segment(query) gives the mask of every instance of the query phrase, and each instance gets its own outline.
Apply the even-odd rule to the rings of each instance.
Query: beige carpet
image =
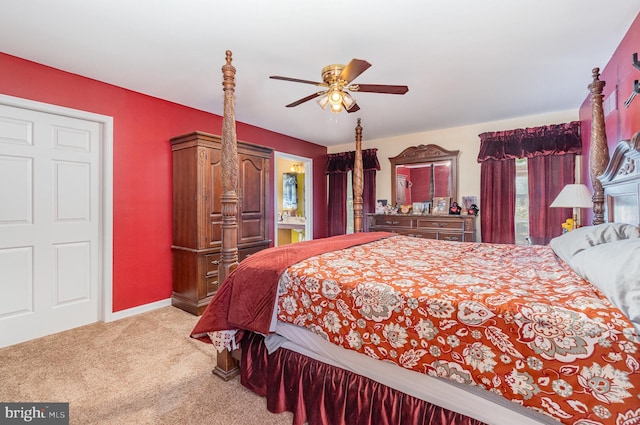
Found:
[[[210,373],[214,364],[212,346],[187,337],[198,318],[173,307],[166,308],[109,323],[98,323],[9,347],[0,349],[0,402],[70,402],[70,424],[208,424],[243,425],[247,424],[290,425],[292,416],[288,413],[274,415],[266,410],[265,400],[240,385],[238,377],[226,383]]]

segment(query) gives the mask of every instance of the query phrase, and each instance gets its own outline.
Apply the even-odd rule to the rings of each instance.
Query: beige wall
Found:
[[[376,148],[381,169],[377,175],[376,190],[376,199],[390,199],[391,191],[391,179],[389,158],[396,156],[408,147],[423,144],[436,144],[448,150],[460,150],[459,165],[459,181],[458,196],[474,196],[480,197],[480,165],[477,161],[480,141],[478,135],[484,132],[508,130],[513,129],[563,123],[578,120],[578,109],[575,109],[498,121],[488,122],[466,126],[412,134],[383,139],[367,140],[366,120],[362,122],[363,130],[363,149]],[[328,153],[334,153],[355,150],[354,143],[328,147]]]

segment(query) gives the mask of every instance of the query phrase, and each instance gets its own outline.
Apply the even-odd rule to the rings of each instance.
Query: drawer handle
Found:
[[[215,260],[211,261],[211,264],[214,265],[219,265],[220,263],[220,261],[218,260]]]
[[[413,234],[409,233],[408,236],[417,238],[421,238],[424,236],[421,234]]]
[[[455,236],[445,236],[443,239],[450,241],[459,241],[460,239],[459,237]]]
[[[433,225],[437,227],[442,227],[446,226],[446,223],[434,222],[433,221]]]
[[[385,224],[390,225],[396,225],[401,223],[398,221],[385,221]]]

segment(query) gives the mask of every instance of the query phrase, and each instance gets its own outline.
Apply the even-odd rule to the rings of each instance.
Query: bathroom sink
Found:
[[[282,222],[286,224],[305,224],[306,222],[306,218],[304,217],[287,217],[283,218]]]

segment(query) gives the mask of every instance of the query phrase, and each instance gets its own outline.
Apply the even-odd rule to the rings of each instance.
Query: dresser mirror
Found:
[[[447,197],[454,201],[458,200],[457,186],[458,180],[457,173],[459,150],[452,151],[446,150],[437,145],[430,144],[410,147],[406,149],[396,157],[389,158],[391,165],[391,199],[394,205],[412,205],[413,203],[430,202],[436,197]]]

